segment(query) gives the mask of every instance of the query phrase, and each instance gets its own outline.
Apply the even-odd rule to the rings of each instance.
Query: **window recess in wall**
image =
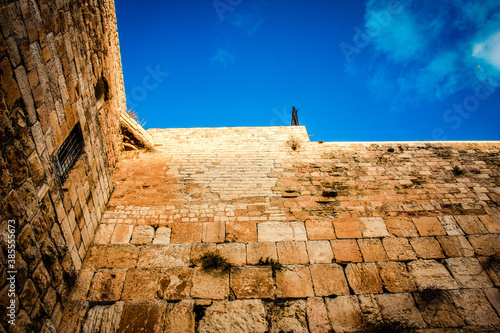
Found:
[[[71,131],[68,136],[62,144],[55,156],[55,162],[57,173],[62,184],[66,178],[77,159],[82,152],[84,143],[81,128],[78,122]]]

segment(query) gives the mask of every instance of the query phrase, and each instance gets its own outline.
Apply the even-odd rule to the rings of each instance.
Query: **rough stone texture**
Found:
[[[387,261],[388,259],[382,243],[379,239],[360,239],[357,241],[363,257],[365,262],[370,262]]]
[[[421,217],[419,218],[413,218],[413,222],[419,232],[420,236],[431,236],[446,235],[446,232],[441,225],[439,221],[436,217]]]
[[[328,317],[328,313],[323,298],[319,297],[315,297],[313,298],[308,298],[306,304],[306,311],[307,315],[309,332],[314,333],[327,333],[331,332],[331,328],[330,323]]]
[[[174,304],[167,304],[167,311],[162,319],[164,325],[163,330],[164,332],[181,333],[195,333],[195,323],[194,302],[191,300],[183,300],[179,302]]]
[[[333,259],[333,254],[330,242],[328,241],[310,241],[306,243],[307,247],[307,253],[309,257],[309,260],[311,264],[327,263],[331,263]]]
[[[276,245],[277,249],[279,262],[282,264],[290,265],[291,264],[308,264],[309,262],[308,254],[305,242],[278,242]]]
[[[339,263],[358,262],[362,262],[362,256],[357,243],[355,240],[331,240],[331,244],[336,262]]]
[[[89,290],[88,299],[90,301],[96,302],[107,301],[116,301],[120,300],[122,290],[126,275],[126,271],[121,269],[103,269],[96,272],[92,280],[92,283]]]
[[[158,227],[155,233],[153,244],[157,244],[161,245],[164,244],[168,244],[170,243],[171,229],[166,227]]]
[[[314,296],[314,292],[311,279],[311,275],[308,266],[288,265],[281,270],[276,272],[276,297],[281,298],[302,298]]]
[[[267,258],[275,260],[278,260],[277,252],[276,250],[276,246],[274,242],[266,242],[260,243],[251,243],[247,244],[247,263],[251,265],[258,264],[260,259],[266,260]]]
[[[137,267],[142,268],[173,268],[189,266],[191,246],[190,244],[170,244],[168,245],[156,245],[149,247],[142,248],[138,259]]]
[[[359,218],[360,223],[360,227],[363,237],[383,237],[390,236],[389,232],[387,231],[385,223],[383,219],[379,217],[372,217],[368,218]]]
[[[303,223],[299,222],[263,222],[258,224],[258,242],[263,242],[306,241],[307,239],[307,235],[305,227]]]
[[[395,261],[405,261],[417,259],[415,253],[406,238],[384,238],[382,242],[387,254],[388,258]]]
[[[131,237],[130,244],[139,245],[144,245],[151,244],[152,241],[154,236],[155,232],[154,228],[151,226],[136,226],[133,231]]]
[[[357,264],[348,264],[345,270],[346,276],[349,282],[349,284],[356,294],[368,294],[381,293],[383,290],[382,282],[380,278],[377,265],[374,263],[361,263]]]
[[[470,244],[465,236],[458,235],[456,236],[441,236],[437,238],[439,242],[447,257],[470,257],[474,256],[474,250]]]
[[[269,267],[236,267],[231,269],[231,275],[230,286],[236,297],[237,298],[258,298],[269,299],[274,297],[274,284],[272,274],[272,269]]]
[[[290,332],[296,332],[305,333],[307,332],[306,313],[306,302],[303,300],[298,300],[294,301],[287,301],[283,303],[272,306],[269,312],[270,329],[269,333]]]
[[[192,283],[191,296],[194,298],[223,299],[226,298],[229,292],[229,272],[212,271],[204,272],[200,267],[196,267],[193,271]]]
[[[412,274],[419,289],[420,290],[427,288],[452,289],[457,289],[458,285],[456,281],[452,278],[450,274],[443,265],[433,260],[419,260],[408,263],[408,267],[411,274]]]
[[[331,325],[335,332],[352,332],[362,327],[364,322],[362,313],[359,304],[359,302],[356,296],[341,296],[334,298],[326,298],[325,300]]]
[[[445,264],[448,269],[451,273],[454,278],[457,282],[460,288],[484,288],[493,287],[493,285],[485,270],[484,270],[479,261],[475,258],[450,258],[445,260]]]
[[[332,222],[329,220],[306,220],[305,224],[307,232],[307,236],[309,240],[328,240],[336,238]]]
[[[343,270],[341,266],[336,264],[316,264],[310,266],[310,271],[313,283],[315,294],[317,296],[344,295],[349,294],[349,290],[345,276]]]
[[[500,319],[491,306],[484,294],[480,289],[462,289],[460,290],[452,291],[452,296],[459,313],[466,323],[470,325],[484,326],[489,325],[497,325],[500,323]]]
[[[206,309],[204,317],[199,323],[198,328],[198,332],[246,332],[264,332],[268,330],[266,318],[266,313],[262,301],[258,300],[236,300],[234,301],[216,301],[211,306]]]
[[[417,328],[422,328],[426,326],[424,321],[414,303],[412,296],[407,293],[401,293],[399,294],[384,294],[375,296],[380,309],[380,312],[383,318],[387,322],[403,322],[408,324],[409,326]]]
[[[416,290],[416,286],[413,277],[408,271],[405,264],[400,262],[379,262],[378,265],[380,269],[380,276],[385,287],[389,292],[393,293],[410,292]]]

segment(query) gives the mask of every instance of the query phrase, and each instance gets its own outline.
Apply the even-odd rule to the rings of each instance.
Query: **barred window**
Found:
[[[81,129],[79,123],[77,123],[62,144],[55,156],[55,162],[57,173],[62,184],[64,182],[68,174],[75,163],[78,157],[83,151],[83,143],[84,143]]]

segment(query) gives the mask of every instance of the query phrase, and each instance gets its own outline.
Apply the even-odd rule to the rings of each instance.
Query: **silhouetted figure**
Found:
[[[292,119],[291,126],[299,126],[299,123],[297,114],[298,110],[294,107],[292,107]]]

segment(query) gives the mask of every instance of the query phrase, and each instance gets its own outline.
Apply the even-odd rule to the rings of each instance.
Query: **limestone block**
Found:
[[[129,269],[127,272],[125,282],[124,280],[123,290],[121,296],[121,300],[142,300],[155,299],[161,296],[161,291],[158,282],[158,278],[159,274],[158,270],[148,269]]]
[[[447,257],[469,257],[474,256],[474,250],[468,241],[466,237],[461,235],[455,236],[438,236],[437,238],[439,242]]]
[[[307,249],[307,253],[309,257],[309,260],[311,264],[327,263],[331,263],[333,259],[333,254],[330,242],[328,241],[306,241]]]
[[[94,269],[84,268],[80,272],[74,289],[71,298],[72,301],[83,301],[87,299],[87,295],[94,275]]]
[[[420,311],[422,317],[429,326],[434,327],[460,327],[464,325],[464,322],[459,313],[454,303],[450,291],[440,291],[432,292],[432,290],[430,295],[421,294],[420,292],[414,293],[414,297]]]
[[[422,236],[431,236],[446,235],[446,232],[441,225],[440,221],[435,217],[420,217],[416,218],[413,218],[413,222],[415,225],[421,237]]]
[[[386,322],[402,322],[406,323],[410,326],[418,328],[424,328],[426,325],[414,303],[411,294],[405,293],[401,293],[399,294],[387,294],[375,295],[378,304],[383,318]]]
[[[418,257],[424,259],[440,259],[445,257],[438,241],[433,237],[421,237],[419,238],[410,238],[410,243]]]
[[[346,279],[343,269],[340,265],[336,264],[314,264],[309,267],[313,283],[315,294],[317,296],[344,295],[349,294],[349,290]]]
[[[293,265],[287,265],[280,271],[276,271],[276,298],[296,298],[313,297],[314,293],[309,269],[307,266]]]
[[[112,244],[128,244],[130,241],[134,227],[133,225],[120,224],[116,224],[115,228],[111,237],[110,242]]]
[[[303,222],[262,222],[257,225],[258,231],[258,242],[281,242],[294,241],[307,241],[307,235],[305,227]]]
[[[498,288],[486,288],[488,289],[483,289],[483,291],[486,296],[495,310],[496,310],[497,314],[500,314],[500,292]]]
[[[461,289],[457,290],[451,291],[451,295],[459,313],[467,324],[479,326],[496,325],[500,324],[499,318],[495,311],[491,306],[488,300],[480,289]]]
[[[136,266],[139,255],[139,249],[135,247],[122,245],[120,246],[105,246],[101,245],[97,246],[93,245],[90,249],[87,255],[87,257],[84,263],[84,268],[92,268],[96,270],[102,268],[133,268]]]
[[[216,299],[222,299],[226,298],[229,292],[229,272],[211,271],[204,271],[199,267],[195,267],[193,270],[192,282],[191,297],[195,298]]]
[[[153,227],[152,226],[144,225],[137,225],[139,226],[135,226],[131,237],[130,244],[139,245],[146,245],[151,244],[155,231]]]
[[[186,243],[201,242],[202,238],[202,223],[192,223],[176,223],[172,225],[170,243]]]
[[[393,236],[398,237],[414,237],[418,236],[418,232],[413,223],[409,218],[403,217],[390,217],[385,220],[386,226],[388,230]]]
[[[204,317],[200,321],[198,327],[198,332],[202,333],[217,332],[245,332],[249,333],[254,332],[264,332],[268,330],[266,318],[266,313],[263,304],[261,300],[236,300],[234,301],[219,301],[215,302],[206,309]]]
[[[247,264],[254,265],[258,264],[260,259],[264,260],[268,258],[272,259],[277,261],[278,259],[276,248],[276,243],[272,242],[256,242],[252,243],[247,243]]]
[[[279,261],[282,264],[308,264],[309,260],[305,242],[278,242],[276,245]]]
[[[314,333],[326,333],[331,332],[331,327],[329,322],[327,309],[325,304],[323,298],[319,297],[315,297],[311,298],[307,298],[306,305],[306,310],[309,332]]]
[[[442,226],[446,232],[448,236],[457,236],[464,235],[464,233],[453,216],[449,215],[445,215],[443,216],[438,216],[438,218]]]
[[[500,253],[500,234],[490,234],[488,235],[482,235],[468,236],[468,240],[470,244],[471,244],[475,251],[476,255],[481,256],[491,256],[496,255]]]
[[[370,262],[387,261],[388,258],[381,241],[378,239],[358,239],[357,241],[362,254],[364,262]]]
[[[490,233],[500,233],[500,217],[498,216],[484,215],[480,215],[479,218],[481,222],[487,229]]]
[[[110,332],[116,332],[121,318],[124,306],[124,302],[116,302],[115,304],[107,306],[99,305],[92,308],[88,311],[87,317],[83,326],[83,331],[91,333]]]
[[[161,313],[163,309],[160,309],[160,303],[157,301],[129,301],[124,303],[123,310],[119,327],[120,332],[160,332],[163,324],[161,321]]]
[[[195,333],[195,320],[194,305],[194,301],[190,300],[181,300],[180,302],[166,305],[167,310],[164,314],[162,321],[164,324],[163,332],[179,333]]]
[[[488,231],[480,221],[478,217],[473,215],[454,215],[455,219],[458,223],[463,231],[468,235],[479,234],[486,234],[489,232]]]
[[[362,256],[357,243],[356,240],[342,240],[338,239],[330,241],[335,259],[336,263],[360,262],[362,262]]]
[[[378,266],[380,269],[380,276],[385,287],[388,291],[392,293],[410,292],[416,290],[416,285],[413,276],[407,271],[406,264],[399,262],[379,262]]]
[[[95,273],[89,291],[87,299],[94,302],[107,301],[116,301],[120,300],[122,290],[126,275],[126,270],[120,269],[101,269]]]
[[[488,275],[481,265],[479,261],[475,258],[462,258],[450,258],[445,260],[445,264],[448,269],[451,273],[454,278],[457,282],[460,288],[485,288],[494,287]]]
[[[206,222],[202,224],[202,241],[205,242],[209,242],[220,243],[224,242],[225,238],[225,224],[220,222]]]
[[[169,244],[167,245],[154,245],[143,247],[140,252],[137,264],[137,268],[172,268],[185,267],[190,265],[190,260],[191,244]]]
[[[388,257],[391,260],[400,261],[404,261],[413,260],[417,258],[411,246],[406,238],[384,238],[382,241]]]
[[[257,224],[253,222],[226,222],[226,233],[225,237],[226,241],[231,242],[235,242],[248,243],[257,241]]]
[[[95,234],[93,243],[96,244],[101,245],[105,245],[109,244],[115,227],[115,224],[100,224]]]
[[[334,229],[337,238],[362,238],[362,235],[358,221],[354,218],[350,217],[344,217],[338,218],[333,220]]]
[[[415,280],[417,286],[419,290],[428,288],[449,289],[457,289],[458,285],[456,281],[452,278],[450,274],[443,265],[433,260],[417,260],[408,263],[408,267],[410,272],[413,276]]]
[[[309,240],[327,240],[336,239],[335,234],[332,222],[329,220],[306,220],[305,225],[307,232],[307,236]]]
[[[65,313],[59,326],[59,332],[76,332],[76,327],[81,327],[83,321],[89,307],[89,303],[83,301],[73,302],[69,301],[66,305]]]
[[[153,244],[169,244],[170,242],[171,233],[171,229],[167,227],[158,227],[156,230],[153,242]]]
[[[217,244],[216,248],[219,253],[228,260],[230,264],[239,266],[246,265],[246,245],[242,243],[225,243],[221,244]]]
[[[374,263],[358,263],[360,264],[349,263],[345,269],[345,273],[350,286],[356,294],[369,294],[382,293],[383,289],[381,280],[379,274],[377,265]]]
[[[334,298],[325,298],[325,301],[331,325],[335,332],[351,332],[358,331],[363,326],[364,322],[362,314],[357,296],[348,295],[350,296],[341,296]]]
[[[231,289],[235,294],[236,298],[240,299],[243,298],[265,298],[269,299],[274,298],[274,282],[271,267],[256,267],[249,266],[245,267],[232,267],[230,273],[231,277],[230,284]]]
[[[390,236],[389,232],[387,231],[385,223],[383,218],[379,217],[364,217],[359,219],[359,223],[361,232],[363,237],[386,237]]]
[[[307,333],[306,310],[306,302],[303,300],[290,300],[281,304],[275,305],[271,307],[269,316],[270,328],[269,333],[290,332]]]
[[[199,266],[203,265],[200,259],[204,254],[209,253],[215,253],[217,250],[217,245],[214,243],[194,243],[192,244],[191,253],[191,261],[194,265]]]

